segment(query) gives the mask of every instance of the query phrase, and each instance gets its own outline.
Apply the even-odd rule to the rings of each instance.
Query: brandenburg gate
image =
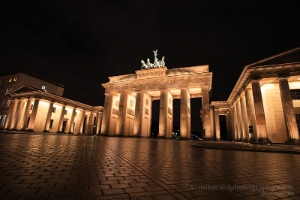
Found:
[[[151,136],[152,100],[160,100],[159,117],[159,136],[165,138],[172,138],[173,126],[173,99],[180,99],[180,139],[187,139],[191,137],[191,116],[190,112],[191,108],[190,101],[191,98],[202,98],[202,108],[205,109],[207,114],[203,123],[206,134],[204,138],[213,140],[214,136],[211,130],[211,121],[209,99],[209,94],[212,84],[212,72],[209,72],[208,65],[197,66],[169,69],[165,66],[164,57],[160,60],[157,59],[157,49],[154,53],[154,63],[150,63],[148,58],[146,64],[142,59],[142,70],[137,70],[135,74],[129,74],[109,77],[109,82],[102,84],[105,89],[105,98],[101,132],[102,135],[117,136],[150,137]]]

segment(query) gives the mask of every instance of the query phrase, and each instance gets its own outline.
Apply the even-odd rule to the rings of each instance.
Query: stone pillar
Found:
[[[71,114],[70,126],[68,134],[69,132],[69,134],[73,134],[74,132],[74,121],[76,114],[76,107],[73,107],[72,116]]]
[[[230,128],[231,120],[230,111],[227,111],[226,114],[226,122],[227,136],[227,140],[232,140],[231,135],[231,126]]]
[[[142,119],[143,114],[141,113],[145,112],[143,110],[143,96],[144,96],[142,92],[137,92],[136,95],[136,104],[135,111],[134,124],[133,135],[136,136],[141,136],[142,134],[142,123],[143,117]]]
[[[210,114],[209,112],[210,116],[211,122],[210,128],[211,126],[211,132],[213,136],[213,137],[215,141],[216,136],[215,123],[214,110],[214,106],[210,106]]]
[[[167,112],[168,108],[167,103],[168,99],[167,90],[161,90],[160,100],[160,104],[159,121],[159,137],[164,137],[166,136],[166,132],[167,116]]]
[[[281,101],[283,109],[284,117],[287,130],[288,134],[288,140],[285,142],[289,144],[299,143],[299,133],[297,124],[294,110],[293,103],[288,82],[287,78],[283,77],[280,77],[279,80],[279,85],[281,97]]]
[[[36,98],[34,102],[34,104],[32,112],[30,118],[28,129],[28,131],[34,132],[35,121],[38,109],[40,99],[38,98]]]
[[[186,89],[181,89],[181,93],[180,108],[180,138],[187,139],[191,138],[191,133],[190,126],[191,121],[190,116],[190,97],[188,89],[184,88]]]
[[[65,107],[67,106],[63,105],[61,111],[60,117],[59,120],[58,131],[56,132],[61,133],[62,131],[62,126],[64,118],[65,112]]]
[[[96,135],[99,135],[100,134],[101,126],[102,119],[103,113],[102,112],[98,112],[97,115],[96,131]]]
[[[235,141],[239,141],[239,132],[238,119],[237,106],[236,102],[233,106],[234,118],[234,139]]]
[[[238,131],[239,138],[239,141],[242,142],[244,138],[243,139],[244,131],[244,124],[242,116],[241,107],[240,98],[238,98],[236,102],[237,111],[237,115],[238,121],[237,121],[239,133]]]
[[[126,112],[128,96],[127,94],[123,92],[123,93],[120,94],[119,111],[117,122],[116,136],[117,135],[124,135],[124,132]]]
[[[49,132],[50,124],[50,122],[53,110],[53,106],[54,102],[50,102],[49,104],[48,111],[45,124],[44,131],[42,132]]]
[[[17,108],[15,112],[15,116],[13,122],[12,120],[12,124],[11,129],[14,130],[18,130],[18,123],[19,123],[22,116],[22,113],[23,109],[22,109],[24,106],[24,104],[22,100],[19,100],[18,103]]]
[[[86,133],[91,134],[93,134],[93,130],[94,124],[93,125],[94,120],[94,116],[93,112],[90,112],[90,115],[88,123],[88,132]]]
[[[80,119],[80,123],[79,134],[83,134],[83,125],[85,116],[85,112],[86,111],[82,110],[81,118]]]
[[[11,100],[9,107],[8,117],[7,118],[5,126],[5,129],[13,129],[14,124],[16,115],[17,108],[19,103],[19,100],[17,99],[13,99],[15,100]]]
[[[214,122],[215,126],[215,133],[216,133],[215,137],[217,141],[220,141],[221,139],[220,130],[220,126],[219,113],[219,109],[218,107],[214,107],[214,118],[215,124]]]
[[[22,128],[23,130],[27,130],[28,128],[28,124],[29,126],[28,121],[28,119],[30,115],[31,106],[34,100],[35,99],[31,99],[31,98],[27,100],[27,102],[24,115],[24,119]]]
[[[256,120],[257,136],[257,142],[260,143],[270,143],[270,142],[267,135],[266,123],[264,109],[263,103],[261,90],[259,80],[252,80],[251,83],[252,83],[252,87],[254,104],[254,108]]]
[[[109,121],[112,105],[112,95],[110,94],[105,94],[105,99],[104,103],[103,116],[101,124],[102,124],[101,127],[101,134],[108,134]]]
[[[243,141],[248,142],[249,140],[249,135],[248,131],[249,133],[248,126],[249,126],[248,121],[247,108],[246,104],[245,93],[243,92],[240,98],[241,110],[243,125]]]
[[[15,129],[19,130],[23,128],[24,115],[24,111],[25,103],[24,99],[19,101],[20,107],[17,109],[18,113],[18,117],[16,119],[15,125]]]
[[[248,120],[248,133],[249,131],[249,127],[250,125],[253,126],[253,132],[255,133],[250,134],[249,132],[249,138],[250,142],[256,142],[257,140],[256,122],[255,118],[254,109],[253,94],[251,88],[246,88],[245,91],[245,95],[247,108]]]
[[[85,128],[83,132],[84,134],[88,134],[89,132],[90,126],[89,126],[92,113],[90,111],[90,114],[86,116],[85,124]]]
[[[202,90],[202,110],[203,108],[206,112],[205,117],[205,121],[203,121],[203,127],[205,130],[205,140],[214,140],[214,136],[212,132],[211,131],[211,119],[210,114],[209,97],[209,88],[207,87],[203,87]]]

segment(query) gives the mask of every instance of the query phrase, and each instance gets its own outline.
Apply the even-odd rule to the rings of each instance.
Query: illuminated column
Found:
[[[203,123],[203,127],[205,130],[205,140],[214,140],[214,136],[212,132],[211,131],[211,126],[210,128],[211,122],[210,112],[209,101],[209,88],[205,87],[203,87],[202,90],[202,110],[203,108],[206,112],[205,117],[205,121]]]
[[[83,110],[82,111],[81,118],[80,119],[80,123],[79,134],[83,134],[83,127],[85,115],[86,112]]]
[[[9,105],[8,119],[7,120],[5,125],[5,129],[12,129],[14,125],[15,118],[17,109],[19,102],[19,100],[15,99],[13,101],[12,99]]]
[[[15,126],[14,128],[18,130],[22,129],[24,118],[24,113],[25,103],[24,99],[23,99],[19,101],[20,106],[17,110],[18,114],[18,117],[16,119]]]
[[[49,132],[50,122],[52,114],[53,108],[53,106],[54,102],[50,102],[49,104],[48,111],[45,124],[44,131],[42,132]]]
[[[237,125],[238,123],[238,128],[239,132],[238,133],[239,137],[239,141],[243,141],[244,129],[243,130],[244,124],[241,111],[241,107],[240,98],[238,98],[236,102],[237,110],[238,121]]]
[[[283,77],[280,77],[279,80],[279,85],[283,110],[285,122],[288,134],[288,140],[285,142],[291,144],[295,143],[299,143],[299,134],[296,120],[294,108],[289,86],[287,78]]]
[[[65,112],[65,107],[67,106],[63,105],[62,107],[60,116],[59,120],[58,131],[56,132],[61,133],[62,132],[62,128]]]
[[[254,108],[253,95],[251,88],[246,88],[245,91],[245,95],[247,108],[248,120],[249,124],[248,128],[249,130],[249,126],[253,126],[253,132],[255,133],[250,134],[249,132],[249,138],[251,142],[256,142],[257,138],[256,123],[254,112]]]
[[[96,131],[96,135],[99,135],[100,134],[101,126],[101,125],[103,114],[102,112],[98,112],[97,115]]]
[[[244,141],[248,142],[249,140],[248,125],[249,127],[248,123],[247,110],[246,104],[245,93],[243,92],[240,98],[241,110],[242,118],[241,118],[243,122],[243,141]]]
[[[214,113],[214,109],[213,106],[210,106],[210,114],[209,112],[210,116],[211,121],[210,119],[211,122],[211,126],[210,124],[212,134],[215,141],[216,136],[215,123]]]
[[[238,119],[237,108],[237,104],[235,103],[233,107],[234,117],[234,140],[237,141],[239,140],[239,132]]]
[[[69,133],[72,134],[74,133],[74,121],[76,114],[76,107],[73,107],[71,118],[70,123]]]
[[[221,139],[220,132],[220,128],[219,113],[219,108],[217,107],[218,108],[214,108],[214,118],[215,124],[214,122],[215,126],[215,131],[216,135],[215,137],[217,141],[220,141]]]
[[[89,126],[91,115],[92,114],[90,111],[90,114],[86,116],[85,124],[85,128],[83,132],[84,132],[84,134],[90,133],[89,132]]]
[[[252,87],[254,104],[254,108],[256,120],[257,135],[257,139],[258,143],[268,143],[270,142],[267,135],[266,123],[262,97],[260,85],[259,80],[252,80],[251,83],[252,83]]]
[[[160,104],[159,125],[159,137],[172,138],[173,124],[173,98],[169,91],[165,89],[163,89],[162,91],[161,89]]]
[[[28,128],[28,131],[30,131],[34,132],[34,129],[36,117],[38,109],[40,99],[39,98],[35,98],[33,109],[31,114]]]
[[[15,130],[19,130],[18,129],[17,127],[21,117],[22,109],[24,106],[24,105],[22,100],[19,100],[18,102],[17,109],[16,109],[14,118],[12,122],[11,129]]]
[[[28,122],[31,108],[32,104],[34,100],[35,99],[29,98],[27,101],[27,102],[24,115],[23,128],[21,129],[26,130],[28,129],[28,124],[29,126]]]
[[[181,93],[180,108],[180,138],[187,139],[191,138],[191,134],[190,125],[191,122],[190,117],[190,95],[188,89],[181,89]]]
[[[89,118],[88,125],[89,129],[88,127],[88,132],[86,133],[90,134],[93,134],[93,128],[94,124],[93,123],[94,119],[94,115],[93,112],[90,112],[90,117]]]
[[[101,125],[101,134],[108,134],[108,130],[109,124],[110,115],[112,107],[112,95],[110,94],[106,94],[105,92],[105,97],[104,106],[103,115]]]
[[[231,120],[230,111],[227,111],[226,114],[226,122],[227,134],[227,138],[228,140],[232,140],[231,134],[232,130],[231,132],[231,127],[230,123],[231,125]]]
[[[124,124],[125,122],[126,112],[128,96],[127,94],[123,92],[123,93],[120,94],[119,111],[119,113],[117,121],[117,126],[116,135],[124,135],[125,129],[124,131],[125,124]]]
[[[142,134],[142,129],[143,113],[143,100],[144,96],[142,92],[137,92],[136,95],[136,104],[135,111],[134,124],[133,135],[136,136],[141,136]]]

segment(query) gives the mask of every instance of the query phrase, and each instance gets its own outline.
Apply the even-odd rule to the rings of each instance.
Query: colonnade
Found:
[[[11,101],[8,113],[8,117],[6,120],[4,127],[7,130],[41,131],[46,132],[71,133],[90,134],[99,134],[101,126],[102,114],[101,110],[97,109],[86,109],[74,106],[71,104],[61,102],[53,100],[48,100],[41,98],[35,98],[31,97],[29,98],[19,97],[21,98],[16,98]],[[58,125],[53,128],[52,129],[54,120],[57,120]],[[71,112],[70,116],[66,118],[67,110]],[[57,110],[61,113],[56,113],[54,116],[57,107],[62,108]],[[75,129],[75,121],[76,121],[79,127]],[[81,112],[81,115],[76,115]]]

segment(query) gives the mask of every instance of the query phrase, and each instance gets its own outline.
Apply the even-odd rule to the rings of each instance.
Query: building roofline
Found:
[[[35,74],[31,72],[29,72],[23,69],[18,69],[16,70],[2,74],[0,74],[0,76],[5,76],[15,74],[21,73],[37,78],[50,83],[64,88],[65,87],[64,85],[53,81],[40,76]]]

